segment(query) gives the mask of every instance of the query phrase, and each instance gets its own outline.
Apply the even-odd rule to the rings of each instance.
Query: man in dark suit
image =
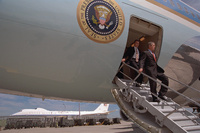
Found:
[[[155,47],[155,43],[153,42],[149,42],[148,45],[148,51],[144,51],[143,56],[141,58],[140,63],[140,67],[139,72],[142,72],[145,66],[145,73],[151,77],[155,79],[157,79],[157,78],[162,81],[162,83],[168,86],[169,83],[168,78],[164,73],[164,70],[160,67],[157,64],[157,59],[155,54],[154,53]],[[150,88],[152,93],[156,95],[157,95],[157,89],[156,91],[157,84],[156,82],[150,79],[149,78]],[[167,92],[168,89],[162,86],[159,92],[158,97],[159,97],[164,100],[166,100],[165,97],[164,97]],[[158,102],[160,101],[156,97],[152,95],[153,101],[154,102]]]
[[[139,66],[139,62],[141,55],[141,53],[138,48],[139,46],[139,40],[135,40],[129,48],[128,48],[123,57],[122,62],[126,61],[126,63],[135,68],[136,68],[138,71],[140,67]],[[141,75],[136,79],[136,83],[137,81],[140,85],[141,84],[143,80],[143,76]],[[138,84],[135,86],[139,86]],[[132,72],[131,75],[133,75]]]

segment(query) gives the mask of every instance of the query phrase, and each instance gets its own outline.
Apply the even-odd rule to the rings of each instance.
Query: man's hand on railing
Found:
[[[121,62],[125,62],[125,58],[123,58]]]
[[[143,72],[143,68],[140,68],[139,71],[139,73]]]

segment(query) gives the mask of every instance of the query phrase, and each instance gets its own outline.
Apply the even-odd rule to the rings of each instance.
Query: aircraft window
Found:
[[[189,13],[186,7],[184,7],[185,12],[188,14],[189,14]]]
[[[171,5],[174,6],[175,6],[174,2],[172,1],[174,0],[170,0]]]
[[[182,10],[183,10],[180,4],[178,2],[177,4],[179,9]]]
[[[195,18],[195,16],[193,12],[191,11],[190,11],[193,17]]]

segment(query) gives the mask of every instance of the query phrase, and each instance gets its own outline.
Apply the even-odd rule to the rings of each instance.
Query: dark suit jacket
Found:
[[[150,51],[144,51],[140,61],[140,68],[143,68],[145,70],[146,74],[150,76],[155,78],[156,77],[158,73],[164,73],[164,70],[159,66],[158,66],[156,61],[155,61],[153,56]],[[156,59],[157,61],[157,56]]]
[[[127,60],[130,60],[133,56],[135,52],[135,48],[134,47],[129,47],[125,53],[124,55],[123,58],[127,58]],[[138,49],[139,50],[139,60],[141,58],[142,52]],[[128,58],[127,57],[128,57]]]

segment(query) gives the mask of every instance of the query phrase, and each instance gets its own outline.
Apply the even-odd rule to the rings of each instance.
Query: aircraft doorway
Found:
[[[129,26],[129,31],[127,39],[126,48],[125,46],[124,55],[126,51],[132,44],[133,44],[134,40],[140,40],[140,44],[138,48],[141,52],[142,52],[148,49],[148,47],[147,45],[149,41],[152,41],[156,43],[156,47],[155,52],[156,55],[159,59],[159,56],[161,48],[162,43],[163,31],[162,27],[153,23],[142,19],[134,16],[131,16]],[[133,79],[133,78],[137,75],[132,73],[129,67],[125,66],[120,70],[122,71],[127,75]],[[120,73],[117,74],[118,77],[123,79],[127,79],[127,77],[126,77]],[[143,81],[147,81],[147,78],[144,77]]]

